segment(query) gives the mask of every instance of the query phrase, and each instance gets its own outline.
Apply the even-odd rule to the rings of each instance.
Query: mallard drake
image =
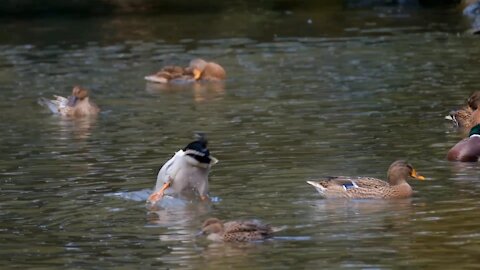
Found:
[[[480,156],[480,125],[477,120],[477,124],[470,130],[468,137],[464,139],[459,142],[448,151],[447,155],[447,159],[450,161],[473,162],[477,162]],[[475,110],[473,118],[480,114],[477,109]]]
[[[412,187],[407,183],[407,179],[411,177],[420,180],[425,180],[423,176],[417,174],[416,170],[409,164],[405,161],[399,160],[392,163],[389,168],[387,174],[388,182],[375,178],[369,177],[346,177],[342,176],[332,177],[318,181],[307,181],[307,183],[315,187],[322,197],[327,198],[369,199],[389,199],[406,198],[412,195]]]
[[[270,225],[264,224],[257,220],[247,220],[223,222],[216,218],[209,218],[203,223],[202,228],[198,235],[206,235],[209,240],[217,242],[243,242],[264,240],[273,236],[274,230]]]
[[[40,104],[46,107],[52,112],[63,116],[74,117],[81,117],[93,115],[97,115],[100,110],[96,104],[89,100],[89,91],[86,89],[79,86],[75,86],[72,90],[72,94],[67,98],[60,96],[54,95],[55,99],[51,100],[44,98],[40,98],[39,101]]]
[[[163,68],[155,74],[144,77],[146,78],[144,79],[150,82],[166,84],[167,83],[188,83],[198,81],[220,81],[226,79],[226,73],[222,66],[214,62],[208,62],[202,59],[198,58],[190,61],[189,66],[184,68],[177,66],[167,66]]]
[[[197,192],[202,200],[208,199],[208,177],[211,167],[219,161],[211,155],[207,147],[207,141],[203,134],[194,141],[190,143],[184,148],[176,152],[174,156],[163,165],[159,171],[153,193],[149,196],[148,201],[153,204],[165,195],[181,197],[193,191]]]
[[[474,120],[472,118],[472,113],[477,109],[480,104],[480,91],[475,91],[477,92],[472,93],[467,100],[467,105],[460,109],[459,110],[451,111],[448,116],[444,117],[448,120],[451,120],[456,127],[467,129],[467,130],[473,127]]]

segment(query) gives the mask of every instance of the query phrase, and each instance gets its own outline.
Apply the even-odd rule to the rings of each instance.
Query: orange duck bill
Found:
[[[415,169],[412,169],[411,173],[410,174],[411,177],[418,180],[425,180],[425,177],[421,175],[418,174]]]

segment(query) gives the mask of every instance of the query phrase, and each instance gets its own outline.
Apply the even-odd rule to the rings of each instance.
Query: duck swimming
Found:
[[[477,109],[480,104],[480,91],[476,91],[470,95],[470,96],[467,100],[467,105],[460,109],[450,112],[448,116],[444,117],[448,120],[451,120],[456,127],[462,128],[468,130],[474,126],[472,117],[472,113]]]
[[[202,201],[208,199],[208,177],[211,167],[219,161],[211,155],[207,147],[207,141],[204,135],[199,135],[197,139],[189,144],[184,148],[176,152],[174,156],[163,165],[159,171],[154,191],[148,198],[148,202],[155,203],[166,195],[180,197],[185,196],[193,191],[199,194]]]
[[[203,223],[202,228],[198,235],[206,235],[209,240],[217,242],[243,242],[264,240],[273,237],[274,229],[270,225],[264,224],[257,220],[248,220],[223,222],[216,218],[209,218]]]
[[[190,61],[189,66],[184,68],[179,66],[167,66],[163,68],[155,74],[144,77],[149,82],[160,83],[164,84],[171,83],[189,83],[199,81],[210,81],[215,82],[224,80],[226,77],[226,73],[222,66],[214,62],[208,62],[202,59],[198,58]]]
[[[307,183],[315,187],[322,197],[329,199],[330,198],[365,199],[393,199],[406,198],[411,196],[413,192],[411,187],[407,182],[407,178],[414,178],[420,180],[426,180],[423,176],[417,174],[416,170],[409,164],[405,161],[399,160],[392,163],[389,168],[387,174],[388,182],[375,178],[369,177],[346,177],[342,176],[332,177],[318,181],[307,181]]]
[[[60,96],[54,95],[55,99],[51,100],[45,98],[41,98],[38,100],[39,104],[44,106],[48,108],[52,113],[64,116],[73,117],[80,117],[97,115],[100,110],[95,103],[91,102],[89,98],[89,91],[86,89],[79,86],[75,86],[72,91],[72,95],[67,98]]]

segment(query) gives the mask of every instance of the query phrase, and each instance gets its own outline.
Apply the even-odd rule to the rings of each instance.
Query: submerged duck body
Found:
[[[473,162],[477,162],[480,157],[480,124],[477,124],[471,129],[468,137],[462,140],[455,145],[448,151],[447,155],[447,159],[450,161]],[[477,114],[478,112],[473,113]]]
[[[307,183],[315,187],[322,197],[327,198],[363,199],[394,199],[407,198],[411,196],[413,192],[411,187],[407,182],[407,178],[414,178],[420,180],[424,180],[425,178],[417,173],[413,167],[405,161],[399,160],[390,165],[387,175],[388,182],[376,178],[368,177],[346,177],[342,176],[332,177],[318,181],[307,181]]]
[[[174,156],[163,165],[159,171],[153,193],[149,196],[148,201],[153,204],[165,195],[180,197],[187,196],[192,193],[197,193],[203,201],[208,198],[208,177],[211,167],[219,161],[211,155],[207,147],[207,141],[203,137],[190,143],[184,148],[176,152]]]
[[[190,83],[200,81],[223,81],[226,77],[226,73],[222,66],[214,62],[208,62],[202,59],[198,58],[190,61],[189,66],[184,68],[179,66],[167,66],[163,68],[155,74],[144,77],[148,82],[159,83],[163,84],[174,83]]]
[[[243,242],[264,240],[273,237],[274,229],[269,225],[256,220],[244,220],[223,222],[216,218],[209,218],[203,223],[202,228],[199,234],[206,235],[209,240],[217,242]]]
[[[72,91],[72,95],[67,98],[59,96],[54,95],[55,99],[52,100],[44,98],[40,98],[39,101],[40,104],[48,108],[52,113],[57,114],[64,116],[71,117],[80,117],[97,115],[100,110],[96,104],[89,100],[89,91],[86,89],[79,86],[75,86]]]

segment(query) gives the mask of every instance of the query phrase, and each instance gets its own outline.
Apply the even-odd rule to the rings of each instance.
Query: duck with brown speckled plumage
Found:
[[[189,66],[184,68],[179,66],[166,66],[156,73],[152,75],[146,76],[145,79],[149,82],[165,84],[172,83],[189,83],[201,81],[215,82],[225,80],[226,76],[226,73],[223,67],[218,64],[214,62],[208,62],[202,59],[198,58],[190,61]]]
[[[60,96],[54,95],[55,99],[52,100],[44,98],[40,98],[38,101],[39,104],[48,108],[52,113],[64,116],[76,118],[88,116],[93,116],[97,115],[100,111],[96,104],[91,101],[89,97],[89,90],[86,89],[79,86],[75,86],[72,91],[72,95],[67,98]]]
[[[407,179],[412,178],[420,180],[424,180],[425,178],[417,173],[413,166],[403,160],[399,160],[392,163],[389,168],[387,174],[388,182],[375,178],[369,177],[346,177],[342,176],[332,177],[318,181],[307,181],[307,183],[315,187],[322,197],[329,199],[332,198],[359,199],[397,199],[410,197],[413,193],[411,186],[408,184]]]
[[[275,228],[267,224],[264,224],[258,220],[236,220],[227,222],[223,222],[216,218],[209,218],[202,224],[202,229],[197,235],[206,235],[209,240],[216,242],[239,242],[258,241],[267,239],[273,237],[273,234],[282,229],[278,228]]]

